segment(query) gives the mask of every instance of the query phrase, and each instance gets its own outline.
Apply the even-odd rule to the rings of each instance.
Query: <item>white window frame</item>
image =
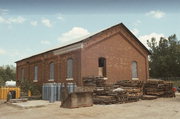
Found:
[[[38,66],[36,66],[38,65],[34,66],[34,78],[33,82],[38,82]]]
[[[67,59],[67,70],[66,70],[66,80],[73,80],[73,64],[74,64],[74,60],[72,58]],[[71,76],[69,76],[69,73],[71,74]],[[71,65],[71,67],[68,66]],[[71,64],[69,64],[70,62]],[[69,68],[71,68],[71,70]],[[70,61],[71,61],[71,62]],[[69,70],[70,70],[70,71]]]
[[[55,79],[54,80],[55,74],[55,67],[54,62],[51,62],[49,65],[49,80],[47,81],[54,81]]]
[[[131,71],[132,75],[131,73],[132,80],[139,80],[138,75],[138,65],[137,61],[132,61],[131,64]],[[132,76],[135,75],[137,76]],[[134,72],[134,70],[135,70],[135,71]],[[134,75],[134,73],[135,73],[135,74]]]
[[[25,69],[23,68],[21,68],[21,81],[22,81],[26,80],[24,79],[25,77],[24,78],[25,73]]]

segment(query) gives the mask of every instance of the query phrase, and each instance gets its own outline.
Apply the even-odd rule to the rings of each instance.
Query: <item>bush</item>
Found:
[[[27,93],[28,93],[28,90],[30,90],[33,96],[34,95],[40,95],[41,93],[41,86],[33,83],[32,81],[26,79],[22,81],[18,81],[17,83],[20,87],[22,91],[22,92]]]

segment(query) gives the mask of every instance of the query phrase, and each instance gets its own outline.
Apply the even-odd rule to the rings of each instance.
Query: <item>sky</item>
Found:
[[[177,0],[109,0],[0,0],[0,66],[9,64],[15,66],[15,62],[23,58],[28,57],[41,52],[73,42],[77,39],[97,32],[122,22],[145,46],[147,46],[146,41],[154,36],[157,40],[161,37],[167,37],[171,35],[176,34],[178,39],[180,39],[180,2]]]

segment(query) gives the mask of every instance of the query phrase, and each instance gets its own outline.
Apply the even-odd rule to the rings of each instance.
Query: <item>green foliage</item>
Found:
[[[41,94],[41,86],[38,85],[33,83],[31,80],[26,80],[26,79],[22,81],[18,80],[20,81],[17,82],[21,89],[21,91],[23,91],[25,93],[29,92],[27,91],[30,90],[31,91],[33,95],[37,95]]]
[[[148,41],[148,46],[150,47],[150,51],[152,54],[150,57],[149,66],[151,70],[150,71],[150,77],[157,78],[163,78],[165,79],[169,77],[180,77],[180,42],[177,40],[176,35],[173,35],[166,38],[161,37],[159,43],[157,43],[155,38],[152,38],[151,41]]]
[[[7,66],[0,66],[0,85],[5,85],[3,84],[7,81],[13,80],[16,80],[16,68],[15,67],[10,65],[5,65]]]

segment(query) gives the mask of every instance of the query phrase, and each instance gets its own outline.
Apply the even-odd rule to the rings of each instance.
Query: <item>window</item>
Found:
[[[54,63],[52,61],[50,64],[50,80],[54,80]]]
[[[132,78],[138,78],[137,66],[137,62],[135,61],[133,61],[131,65],[132,65],[131,69],[132,67]]]
[[[73,59],[68,59],[67,62],[67,79],[70,80],[71,79],[72,81],[73,77]]]
[[[106,77],[106,59],[104,57],[100,57],[98,60],[99,73],[99,77],[100,76]]]
[[[38,80],[38,66],[35,66],[34,69],[34,81],[37,82]]]
[[[105,61],[106,59],[102,57],[100,58],[99,59],[99,67],[104,67],[105,65]]]
[[[61,63],[59,66],[59,78],[61,81]]]
[[[25,72],[23,67],[21,70],[21,81],[24,81],[24,74]]]

